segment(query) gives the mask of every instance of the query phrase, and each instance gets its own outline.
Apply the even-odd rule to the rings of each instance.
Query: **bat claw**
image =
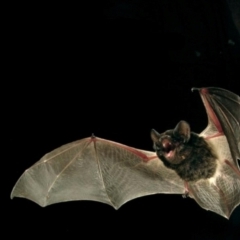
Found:
[[[196,90],[200,91],[199,90],[201,89],[197,88],[194,87],[192,88],[191,89],[192,92]]]

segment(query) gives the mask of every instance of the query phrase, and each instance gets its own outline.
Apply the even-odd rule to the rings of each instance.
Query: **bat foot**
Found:
[[[186,181],[184,181],[185,193],[183,194],[182,195],[183,198],[185,198],[189,197],[189,192],[188,188],[189,190],[188,182]]]
[[[187,191],[186,190],[184,194],[182,194],[182,197],[185,198],[189,197],[189,192]]]

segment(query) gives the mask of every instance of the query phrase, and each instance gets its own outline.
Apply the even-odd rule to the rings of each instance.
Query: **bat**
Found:
[[[135,198],[158,193],[173,194],[181,194],[186,197],[192,198],[203,208],[214,212],[228,219],[233,211],[240,204],[240,172],[239,168],[240,150],[240,97],[233,93],[224,89],[211,87],[192,90],[198,90],[205,106],[208,118],[208,126],[199,134],[192,132],[188,123],[184,121],[180,121],[173,130],[168,130],[161,134],[152,128],[150,136],[153,142],[154,151],[145,151],[93,136],[64,145],[46,154],[37,162],[23,173],[13,188],[10,198],[21,197],[29,199],[43,207],[55,203],[78,200],[92,200],[108,204],[117,209],[125,203]]]

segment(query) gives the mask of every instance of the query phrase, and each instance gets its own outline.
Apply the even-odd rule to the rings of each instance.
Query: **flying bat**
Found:
[[[117,209],[129,200],[143,196],[159,193],[172,194],[182,194],[194,199],[203,208],[214,212],[228,219],[240,202],[240,172],[238,162],[240,158],[240,97],[233,93],[223,89],[210,87],[192,90],[198,90],[205,106],[208,118],[208,126],[199,134],[192,132],[188,123],[184,121],[180,121],[175,128],[160,134],[156,130],[152,130],[150,134],[155,152],[141,150],[118,143],[93,136],[64,145],[43,156],[40,160],[22,174],[12,190],[11,197],[21,197],[29,199],[43,207],[54,203],[77,200],[91,200],[106,203]]]

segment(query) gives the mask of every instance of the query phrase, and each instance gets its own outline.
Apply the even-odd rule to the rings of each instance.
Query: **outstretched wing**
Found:
[[[199,135],[204,137],[213,148],[217,156],[218,166],[215,176],[209,180],[201,180],[196,183],[189,183],[190,196],[194,198],[202,208],[213,211],[227,218],[229,218],[232,212],[240,203],[240,173],[237,159],[240,159],[240,128],[239,124],[240,118],[240,97],[233,93],[223,89],[217,88],[202,88],[197,90],[199,90],[207,112],[208,120],[208,127]]]
[[[43,156],[38,162],[24,172],[12,190],[11,197],[21,197],[29,199],[37,203],[41,206],[46,206],[55,203],[76,200],[92,200],[102,202],[110,205],[117,209],[126,202],[132,199],[143,196],[158,193],[167,193],[180,194],[184,193],[184,183],[173,170],[167,169],[157,157],[155,153],[141,150],[133,148],[114,142],[94,137],[90,137],[64,145]]]

